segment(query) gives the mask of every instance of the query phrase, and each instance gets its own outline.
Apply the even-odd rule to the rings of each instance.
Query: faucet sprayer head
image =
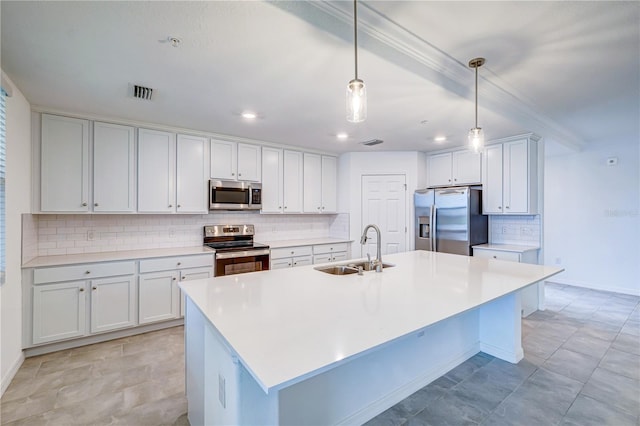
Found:
[[[368,239],[367,235],[366,234],[366,233],[361,236],[360,244],[362,245],[366,244],[366,243]]]

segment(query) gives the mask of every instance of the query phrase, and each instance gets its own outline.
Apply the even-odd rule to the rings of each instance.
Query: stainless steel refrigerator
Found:
[[[482,214],[482,190],[471,187],[453,187],[451,188],[429,189],[417,190],[414,195],[415,217],[415,249],[442,252],[465,255],[472,255],[471,246],[488,242],[488,217]]]

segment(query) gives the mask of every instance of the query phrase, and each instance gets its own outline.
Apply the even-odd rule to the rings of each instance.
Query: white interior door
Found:
[[[382,255],[406,251],[406,175],[362,175],[362,228],[369,224],[376,224],[381,230]],[[374,258],[376,254],[376,233],[370,229],[368,233],[369,239],[366,245],[361,247],[361,256],[366,256],[367,252]]]

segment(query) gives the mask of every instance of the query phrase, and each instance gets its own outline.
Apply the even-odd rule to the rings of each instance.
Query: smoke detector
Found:
[[[145,100],[151,100],[153,92],[153,89],[151,88],[138,85],[133,85],[132,88],[132,96],[135,98]]]
[[[374,146],[383,143],[384,141],[380,139],[374,139],[370,140],[362,142],[360,143],[366,146]]]

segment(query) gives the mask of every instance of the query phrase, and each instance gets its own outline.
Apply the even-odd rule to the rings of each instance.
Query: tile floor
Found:
[[[611,426],[640,425],[640,298],[559,285],[547,285],[547,311],[536,312],[523,321],[523,344],[526,359],[514,365],[480,353],[367,423],[367,426],[388,425],[515,425]],[[0,401],[1,425],[188,425],[184,392],[183,328],[177,327],[160,331],[27,359]]]

